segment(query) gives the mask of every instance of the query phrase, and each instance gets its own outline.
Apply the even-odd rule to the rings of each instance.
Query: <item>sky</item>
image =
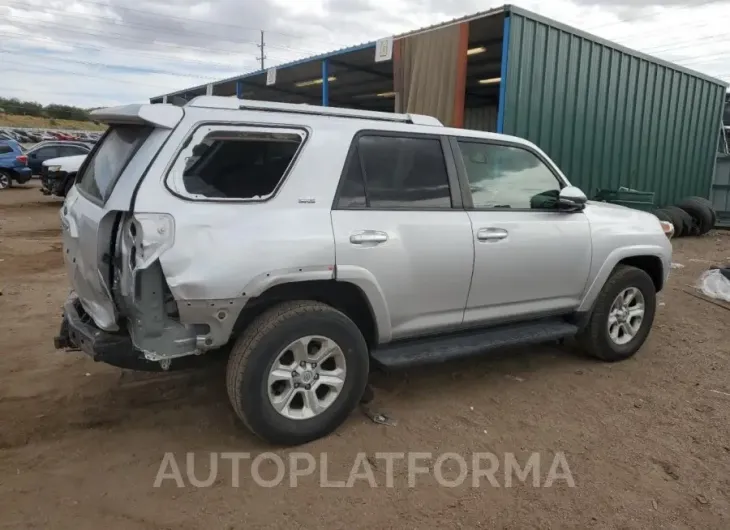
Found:
[[[135,0],[0,0],[0,96],[41,102],[95,107],[147,101],[152,97],[259,69],[260,31],[264,30],[266,67],[412,30],[508,3],[514,4],[630,47],[694,69],[730,81],[730,35],[726,30],[730,14],[730,0],[515,0],[509,1],[475,0]]]

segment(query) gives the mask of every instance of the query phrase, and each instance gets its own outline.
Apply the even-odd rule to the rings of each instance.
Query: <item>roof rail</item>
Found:
[[[296,104],[240,99],[221,96],[199,96],[190,101],[186,106],[225,109],[233,109],[318,115],[322,116],[343,117],[406,123],[418,125],[444,126],[439,120],[431,116],[415,114],[405,114],[332,107],[325,107],[307,104]]]

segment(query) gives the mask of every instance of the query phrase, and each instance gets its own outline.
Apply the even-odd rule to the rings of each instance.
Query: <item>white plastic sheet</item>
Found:
[[[701,276],[698,283],[698,287],[706,296],[723,301],[730,302],[730,280],[724,277],[718,269],[705,271]]]

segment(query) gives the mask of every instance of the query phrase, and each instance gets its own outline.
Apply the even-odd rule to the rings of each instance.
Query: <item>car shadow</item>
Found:
[[[235,439],[240,449],[255,451],[275,448],[253,435],[236,416],[230,405],[225,384],[226,359],[219,357],[203,368],[166,373],[121,371],[118,377],[110,379],[110,384],[88,404],[80,418],[71,423],[81,429],[137,428],[172,429],[179,435],[181,429],[193,438],[203,429],[207,441],[214,435],[223,440]],[[390,372],[373,369],[369,381],[374,391],[373,406],[405,410],[433,396],[434,388],[438,388],[439,395],[453,395],[456,401],[466,393],[479,394],[489,382],[503,381],[508,378],[516,382],[523,382],[537,373],[573,372],[591,368],[596,362],[583,356],[570,344],[561,346],[547,344],[528,348],[517,348],[495,351],[476,358]],[[525,390],[515,385],[514,392],[521,394]],[[347,423],[339,428],[348,429]]]

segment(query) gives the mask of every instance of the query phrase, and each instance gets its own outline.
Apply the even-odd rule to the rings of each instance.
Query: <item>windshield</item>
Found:
[[[122,171],[136,151],[143,143],[152,130],[151,127],[139,125],[119,125],[111,128],[100,142],[99,148],[95,151],[78,180],[77,186],[86,193],[104,202],[108,199]]]

